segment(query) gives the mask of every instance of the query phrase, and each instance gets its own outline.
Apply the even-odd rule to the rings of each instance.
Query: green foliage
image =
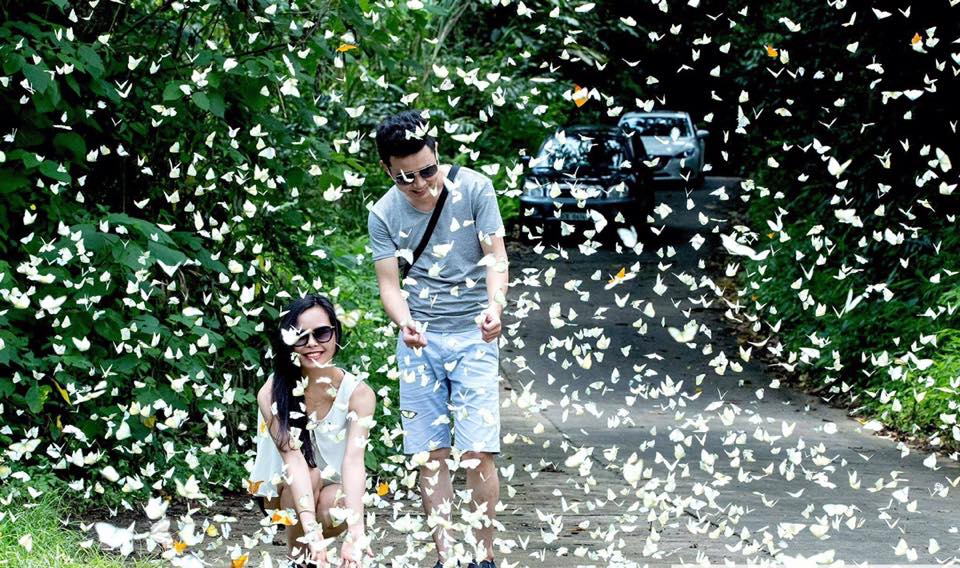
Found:
[[[945,329],[938,333],[925,358],[919,359],[904,358],[896,360],[888,372],[874,377],[866,389],[870,396],[864,404],[864,408],[898,430],[927,438],[936,445],[952,446],[959,432],[956,420],[960,402],[955,393],[960,386],[960,329]]]
[[[873,414],[904,432],[956,447],[960,434],[947,417],[956,411],[957,389],[951,337],[960,322],[957,298],[960,234],[957,201],[942,191],[952,175],[930,160],[935,147],[949,148],[951,135],[944,122],[957,85],[950,84],[915,103],[905,98],[888,99],[887,89],[914,81],[930,55],[911,48],[909,36],[897,42],[881,41],[879,27],[903,36],[894,22],[856,22],[873,30],[853,47],[837,39],[837,15],[826,6],[804,3],[802,32],[766,37],[761,31],[777,27],[777,10],[764,10],[743,31],[746,37],[754,34],[803,63],[807,74],[794,80],[773,79],[773,72],[745,75],[742,87],[789,110],[789,121],[766,114],[747,128],[753,135],[744,155],[752,198],[745,213],[755,249],[773,248],[777,252],[761,262],[746,261],[740,280],[768,321],[782,323],[777,336],[791,357],[811,347],[818,352],[799,367],[825,397]],[[934,25],[945,16],[943,7],[925,5],[911,20]],[[837,222],[837,210],[855,210],[861,226]],[[837,177],[826,171],[829,157],[851,164]],[[929,358],[930,368],[920,373],[915,361]],[[795,74],[795,65],[766,65]],[[778,218],[784,230],[768,229]],[[768,163],[768,156],[777,158],[775,167]],[[856,305],[843,309],[851,299]]]
[[[495,40],[468,27],[496,9],[445,0],[420,10],[392,10],[366,3],[154,2],[137,0],[121,3],[5,2],[0,27],[1,103],[14,112],[0,151],[0,299],[0,394],[8,421],[0,440],[15,450],[2,457],[0,477],[16,476],[51,490],[63,489],[80,503],[116,504],[144,499],[148,494],[185,495],[182,485],[194,475],[206,496],[245,488],[243,465],[251,459],[256,393],[269,372],[268,340],[285,302],[314,289],[332,296],[347,325],[347,344],[338,363],[365,374],[379,396],[378,427],[367,464],[379,468],[397,448],[396,375],[391,372],[392,332],[381,309],[366,246],[366,209],[390,184],[379,169],[370,133],[383,116],[413,104],[431,111],[444,159],[484,169],[501,189],[504,219],[517,215],[518,151],[535,145],[562,116],[553,110],[532,114],[529,109],[558,100],[568,85],[531,82],[546,75],[521,56],[519,31],[502,29]]]

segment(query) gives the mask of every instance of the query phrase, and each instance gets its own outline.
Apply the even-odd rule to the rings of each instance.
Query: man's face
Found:
[[[402,157],[391,156],[389,165],[381,163],[388,174],[396,183],[399,190],[413,202],[418,203],[429,201],[436,196],[437,183],[440,178],[436,154],[429,147],[425,146],[416,153]],[[412,183],[405,183],[397,178],[402,175]]]

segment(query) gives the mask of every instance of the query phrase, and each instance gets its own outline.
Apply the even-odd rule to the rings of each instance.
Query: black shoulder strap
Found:
[[[411,263],[405,265],[402,271],[401,277],[401,281],[406,278],[413,265],[415,264],[425,249],[430,239],[438,221],[447,197],[448,191],[444,182],[444,186],[441,191],[427,227],[421,240],[413,254]],[[453,182],[458,174],[460,167],[459,165],[453,165],[448,174],[446,180]]]

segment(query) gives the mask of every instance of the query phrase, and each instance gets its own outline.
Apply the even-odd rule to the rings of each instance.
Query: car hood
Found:
[[[528,179],[537,181],[544,184],[549,183],[556,182],[562,185],[599,185],[606,186],[616,184],[626,179],[630,174],[625,171],[614,171],[610,170],[599,172],[591,171],[579,172],[576,178],[571,177],[570,172],[563,172],[550,169],[534,169],[528,173]]]
[[[696,138],[692,137],[681,137],[675,140],[667,137],[649,136],[642,136],[641,139],[645,149],[649,155],[673,155],[695,145]]]

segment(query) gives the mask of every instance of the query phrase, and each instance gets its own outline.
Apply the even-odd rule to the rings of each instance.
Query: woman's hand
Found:
[[[327,543],[319,533],[308,544],[306,560],[308,566],[314,566],[317,568],[329,568],[329,563],[327,557]]]
[[[369,545],[369,540],[364,534],[357,537],[348,534],[341,547],[340,556],[341,561],[340,568],[361,568],[364,554],[369,557],[373,558],[373,553]]]

